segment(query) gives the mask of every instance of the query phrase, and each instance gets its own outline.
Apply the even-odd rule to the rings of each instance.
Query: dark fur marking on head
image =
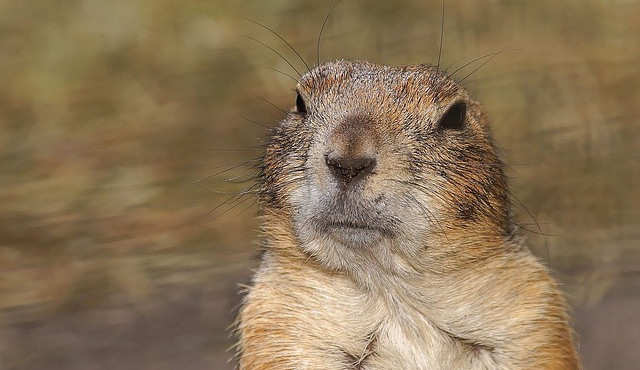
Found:
[[[463,221],[470,221],[475,219],[476,215],[476,210],[475,206],[471,203],[459,202],[456,207],[458,220],[459,219]]]

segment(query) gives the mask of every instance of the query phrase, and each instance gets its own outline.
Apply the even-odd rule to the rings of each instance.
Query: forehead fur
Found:
[[[411,104],[418,106],[424,104],[445,104],[457,98],[468,98],[467,92],[444,73],[435,67],[427,65],[412,65],[395,67],[378,65],[364,61],[350,61],[340,60],[326,63],[312,70],[303,76],[298,85],[298,90],[308,98],[313,100],[329,95],[337,97],[349,98],[350,94],[367,91],[359,97],[366,96],[377,102],[388,100],[392,103],[404,105]]]

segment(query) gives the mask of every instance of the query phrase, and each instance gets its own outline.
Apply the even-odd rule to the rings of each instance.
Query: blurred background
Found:
[[[230,330],[241,297],[238,293],[256,265],[255,198],[241,191],[251,188],[256,156],[267,133],[294,103],[295,72],[271,47],[302,72],[305,65],[278,37],[250,20],[265,24],[285,39],[311,64],[315,62],[318,33],[333,3],[307,0],[120,0],[0,1],[0,8],[0,369],[233,369]],[[519,1],[447,1],[441,66],[459,70],[455,75],[487,109],[508,169],[520,221],[528,227],[532,250],[550,266],[570,300],[586,369],[637,369],[640,362],[640,145],[640,1],[573,0],[523,2]],[[320,59],[363,59],[386,64],[437,63],[442,10],[440,0],[342,0],[326,23],[320,49]],[[473,60],[498,51],[504,51],[477,70],[488,58]]]

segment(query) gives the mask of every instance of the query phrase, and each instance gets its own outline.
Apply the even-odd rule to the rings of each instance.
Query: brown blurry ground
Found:
[[[293,104],[293,80],[272,68],[295,76],[295,72],[272,51],[245,36],[255,38],[278,50],[299,70],[303,63],[274,35],[244,18],[249,18],[274,28],[310,62],[315,61],[317,35],[332,4],[322,1],[112,0],[0,1],[0,369],[232,369],[229,330],[240,299],[238,284],[247,283],[256,261],[254,197],[229,195],[251,187],[252,165],[269,125],[275,124],[283,114],[262,99],[286,109]],[[636,369],[640,360],[640,220],[640,24],[640,1],[520,1],[447,1],[442,64],[452,69],[471,63],[456,74],[460,80],[485,61],[474,58],[505,50],[465,80],[465,85],[485,104],[509,169],[520,221],[528,228],[533,251],[548,262],[563,285],[572,304],[586,369]],[[343,0],[327,23],[320,50],[322,59],[364,59],[387,64],[436,63],[439,44],[441,1],[383,1]]]

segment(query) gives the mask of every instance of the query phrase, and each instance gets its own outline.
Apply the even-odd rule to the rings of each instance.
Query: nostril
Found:
[[[335,177],[339,178],[347,182],[349,182],[355,178],[363,177],[366,175],[371,173],[375,167],[376,163],[376,159],[373,157],[343,157],[329,154],[324,157],[327,165]]]

